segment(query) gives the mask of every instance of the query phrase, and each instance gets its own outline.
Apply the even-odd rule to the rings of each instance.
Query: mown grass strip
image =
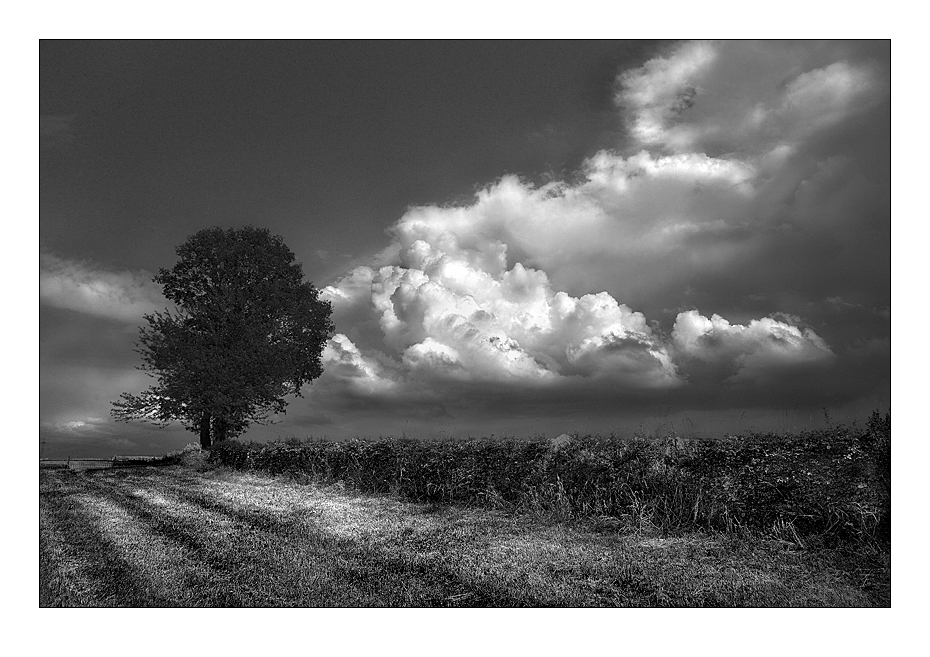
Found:
[[[256,531],[273,535],[280,550],[287,553],[287,559],[300,571],[316,571],[310,580],[335,582],[328,594],[331,603],[370,606],[394,605],[453,606],[467,599],[471,605],[490,606],[524,606],[537,602],[532,598],[518,599],[487,583],[477,586],[467,583],[446,565],[424,561],[415,554],[398,556],[366,543],[358,533],[355,540],[328,522],[296,496],[289,497],[290,503],[282,510],[279,504],[284,495],[277,495],[279,508],[272,510],[261,504],[262,493],[247,489],[252,495],[244,495],[237,485],[222,484],[212,488],[213,497],[202,492],[173,487],[171,492],[184,502],[199,505],[209,510],[226,514],[242,525]],[[247,508],[236,507],[230,500],[246,501]],[[339,592],[337,600],[333,600],[335,590]]]
[[[75,496],[73,506],[53,512],[45,517],[46,523],[55,523],[57,530],[55,538],[49,531],[45,533],[44,555],[40,550],[40,559],[52,564],[51,568],[57,569],[64,582],[60,583],[56,603],[69,606],[128,606],[132,607],[155,606],[170,606],[172,602],[150,586],[138,568],[139,562],[130,561],[122,554],[113,535],[100,527],[98,516],[86,508],[87,501]]]
[[[205,512],[190,512],[180,515],[174,510],[146,501],[132,482],[123,481],[113,487],[99,481],[99,492],[131,513],[162,539],[183,549],[184,558],[178,570],[183,580],[184,590],[201,592],[197,604],[215,607],[239,607],[268,604],[259,591],[263,585],[256,586],[242,575],[242,569],[236,566],[243,554],[257,554],[253,559],[263,560],[262,553],[256,549],[256,545],[243,545],[242,527],[232,522],[229,529]]]

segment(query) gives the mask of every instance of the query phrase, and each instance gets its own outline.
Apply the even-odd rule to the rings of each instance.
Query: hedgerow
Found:
[[[423,502],[485,506],[540,511],[567,518],[594,518],[670,529],[692,527],[730,530],[736,527],[775,530],[791,541],[814,536],[822,539],[885,542],[890,541],[890,415],[873,414],[866,428],[836,427],[790,435],[755,434],[714,439],[683,439],[674,436],[654,437],[580,436],[558,447],[543,439],[473,439],[452,441],[401,439],[334,441],[319,440],[246,443],[229,440],[213,445],[209,462],[231,468],[294,476],[321,483],[338,483],[365,493],[392,494]]]

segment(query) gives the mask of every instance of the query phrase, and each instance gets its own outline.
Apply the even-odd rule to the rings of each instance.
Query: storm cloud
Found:
[[[802,379],[819,383],[804,387],[806,406],[869,393],[865,379],[841,390],[820,387],[862,353],[884,349],[890,296],[888,175],[874,159],[887,151],[888,68],[882,54],[841,44],[685,43],[616,77],[616,106],[627,127],[627,146],[600,150],[584,162],[580,179],[536,185],[510,174],[480,189],[470,204],[414,206],[388,230],[391,242],[370,265],[361,265],[322,291],[333,302],[338,333],[326,350],[323,386],[340,386],[360,398],[398,401],[422,398],[434,407],[477,415],[507,399],[507,412],[539,410],[539,399],[572,398],[576,404],[634,406],[650,399],[683,408],[707,404],[762,407],[788,403],[788,390]],[[841,314],[857,310],[875,320],[851,326]]]

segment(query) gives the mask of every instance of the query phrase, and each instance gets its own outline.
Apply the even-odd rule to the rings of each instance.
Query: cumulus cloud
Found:
[[[716,314],[710,320],[693,311],[679,314],[670,339],[656,332],[643,316],[604,291],[577,296],[554,290],[546,273],[517,262],[507,265],[507,244],[488,235],[506,236],[504,223],[462,221],[462,208],[432,208],[428,218],[420,211],[412,211],[394,227],[398,263],[377,268],[361,266],[321,293],[334,304],[337,326],[347,326],[358,344],[346,334],[336,334],[324,351],[324,365],[330,376],[341,380],[358,393],[400,395],[405,386],[432,381],[509,384],[541,388],[575,384],[582,380],[599,380],[617,390],[674,389],[688,384],[681,367],[695,360],[717,363],[728,369],[727,380],[758,379],[773,369],[826,361],[834,354],[815,331],[770,318],[755,319],[746,326],[731,323]],[[354,317],[356,324],[343,321]]]
[[[604,292],[576,297],[553,290],[545,273],[517,263],[506,269],[504,244],[477,236],[480,246],[464,246],[456,234],[445,232],[430,240],[422,223],[415,223],[409,233],[406,226],[396,226],[402,248],[397,265],[358,269],[334,286],[324,288],[323,295],[334,303],[338,327],[341,317],[367,313],[377,318],[378,330],[373,334],[356,333],[367,347],[387,350],[367,359],[347,336],[340,334],[331,340],[323,361],[344,378],[365,380],[368,385],[384,387],[386,371],[394,382],[409,379],[450,379],[478,382],[519,382],[525,385],[545,385],[560,378],[578,376],[602,376],[627,386],[674,386],[680,383],[666,347],[657,340],[645,319]]]
[[[40,253],[40,300],[47,305],[118,320],[136,323],[140,322],[144,314],[165,308],[169,303],[162,294],[160,287],[152,281],[152,274],[144,271],[111,271],[95,263],[64,259],[49,253]]]
[[[731,373],[726,379],[727,383],[749,383],[766,382],[778,372],[806,365],[823,365],[832,361],[834,353],[821,337],[809,328],[804,328],[768,317],[750,321],[748,325],[733,324],[716,314],[708,319],[694,309],[677,315],[672,335],[676,355],[683,361],[698,361]]]
[[[374,393],[392,388],[392,380],[385,376],[384,369],[375,358],[364,356],[352,341],[343,334],[336,334],[326,345],[322,356],[327,368],[332,375],[345,381],[349,382],[361,392]]]
[[[429,398],[447,410],[466,399],[490,405],[490,398],[518,386],[542,399],[556,391],[599,389],[597,403],[652,394],[694,399],[695,391],[777,385],[788,376],[830,370],[839,356],[821,330],[845,341],[853,339],[830,321],[823,299],[855,296],[863,306],[885,308],[891,301],[879,283],[859,284],[867,276],[880,282],[888,257],[861,257],[890,231],[881,204],[889,183],[863,155],[883,145],[881,112],[888,102],[888,76],[879,53],[858,51],[847,44],[786,44],[763,42],[687,43],[617,76],[616,101],[628,128],[629,144],[602,149],[586,160],[576,182],[555,181],[538,186],[509,174],[479,190],[470,205],[413,207],[388,230],[392,243],[367,265],[358,267],[322,291],[334,305],[338,334],[326,348],[324,382],[373,399]],[[709,308],[709,319],[695,308]]]

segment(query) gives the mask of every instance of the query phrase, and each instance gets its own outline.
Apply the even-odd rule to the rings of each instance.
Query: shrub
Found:
[[[248,463],[251,445],[247,444],[231,439],[227,439],[213,444],[209,452],[208,463],[215,465],[220,465],[236,469],[245,469]]]
[[[883,521],[890,527],[890,417],[875,416],[863,434],[839,425],[822,431],[785,435],[764,434],[684,441],[676,437],[579,437],[555,450],[543,439],[473,439],[454,441],[398,439],[302,442],[294,440],[264,444],[224,441],[213,446],[209,461],[238,469],[254,469],[322,483],[339,483],[362,492],[399,495],[422,503],[475,505],[535,510],[573,518],[613,518],[635,525],[652,525],[667,529],[697,527],[727,530],[744,527],[826,536],[838,540],[871,540],[881,536]]]
[[[190,443],[176,453],[172,453],[177,455],[180,464],[186,467],[198,470],[204,470],[208,468],[207,458],[210,453],[203,450],[199,444],[194,443]]]

